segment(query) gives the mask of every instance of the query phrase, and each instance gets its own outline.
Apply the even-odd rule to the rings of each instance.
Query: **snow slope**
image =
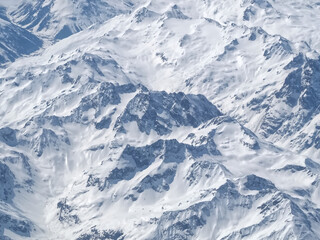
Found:
[[[20,57],[0,70],[0,234],[8,239],[264,239],[320,239],[319,184],[319,106],[320,100],[318,38],[317,32],[319,5],[316,1],[216,0],[168,1],[62,1],[23,1],[18,7],[10,6],[10,13],[4,22],[43,39],[45,46],[32,55]]]
[[[42,40],[37,37],[26,30],[17,26],[11,22],[8,16],[7,12],[7,8],[3,5],[0,4],[0,27],[1,31],[0,36],[0,64],[1,68],[6,62],[12,62],[16,59],[24,55],[28,55],[36,51],[42,47]]]
[[[22,1],[20,6],[11,12],[11,15],[14,21],[20,25],[39,34],[44,37],[54,40],[59,40],[65,38],[90,26],[93,24],[100,23],[114,17],[115,16],[129,11],[135,4],[128,0],[120,1],[93,0],[67,1],[59,1],[53,0],[49,1],[45,0],[38,0],[36,1]]]

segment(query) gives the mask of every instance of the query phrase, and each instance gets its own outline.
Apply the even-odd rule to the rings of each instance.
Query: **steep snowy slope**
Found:
[[[65,89],[53,98],[45,99],[40,103],[28,100],[29,108],[33,110],[32,117],[18,118],[0,132],[3,149],[11,148],[11,152],[2,152],[4,166],[11,166],[6,170],[5,187],[16,196],[5,197],[2,202],[24,213],[20,223],[25,225],[24,231],[5,225],[4,235],[15,239],[23,237],[54,239],[91,239],[95,237],[99,239],[232,239],[243,238],[273,239],[278,238],[317,239],[319,213],[317,209],[318,177],[318,164],[313,161],[276,148],[260,140],[250,131],[231,118],[225,116],[203,96],[150,91],[142,86],[128,85],[116,85],[106,82],[88,81],[84,83],[65,83]],[[29,79],[25,84],[9,88],[14,79],[8,81],[1,100],[6,99],[20,87],[19,98],[12,104],[23,105],[23,92],[28,92],[28,83],[41,83],[36,79]],[[39,88],[43,96],[59,83],[57,79]],[[24,159],[20,168],[26,171],[25,181],[22,174],[9,169],[13,169]],[[36,201],[41,209],[26,208],[26,204]],[[25,116],[29,110],[19,110]],[[19,149],[20,158],[14,157]],[[33,181],[28,181],[28,176],[33,176]],[[14,111],[7,110],[8,116]]]
[[[82,0],[78,1],[66,0],[53,0],[49,1],[45,0],[39,0],[35,1],[23,1],[19,7],[10,14],[15,22],[27,29],[34,31],[34,32],[50,39],[59,40],[65,38],[94,24],[103,22],[118,15],[129,11],[134,5],[134,3],[128,0],[118,1],[110,0],[112,1],[102,0]]]
[[[42,40],[41,40],[26,30],[17,26],[10,22],[10,20],[7,15],[7,8],[0,4],[0,66],[7,62],[12,62],[16,59],[24,55],[27,55],[41,48],[42,44]]]
[[[319,150],[320,59],[318,52],[319,44],[317,32],[319,5],[316,1],[216,0],[168,1],[63,1],[25,1],[17,8],[10,6],[11,16],[1,15],[4,22],[16,27],[11,21],[47,40],[58,40],[47,44],[33,56],[19,58],[0,70],[0,236],[6,239],[254,239],[313,239],[320,239],[319,184],[320,175]]]
[[[203,93],[225,112],[236,118],[251,129],[273,141],[277,141],[284,147],[293,147],[298,151],[305,150],[310,151],[311,156],[319,157],[316,152],[317,145],[314,141],[308,144],[302,139],[290,144],[291,139],[310,134],[316,136],[317,124],[309,122],[317,115],[318,98],[313,84],[295,90],[301,95],[294,98],[302,99],[306,91],[312,95],[314,105],[306,107],[300,103],[288,105],[286,99],[289,92],[285,92],[286,84],[292,76],[301,79],[296,81],[317,81],[317,69],[318,53],[313,49],[306,42],[294,37],[291,41],[280,35],[272,35],[263,29],[269,26],[267,20],[263,21],[266,25],[261,27],[256,20],[258,12],[260,20],[267,16],[274,18],[282,16],[270,3],[253,1],[237,2],[233,3],[236,8],[224,15],[219,14],[226,6],[216,3],[197,3],[198,9],[192,9],[190,3],[180,3],[176,5],[164,3],[150,3],[137,8],[129,15],[122,15],[108,21],[104,24],[90,29],[46,50],[44,61],[36,58],[36,62],[48,62],[48,58],[68,53],[64,58],[71,58],[87,53],[98,55],[98,61],[103,61],[106,55],[114,59],[119,67],[116,71],[122,70],[132,82],[137,83],[141,82],[150,88],[162,90],[177,91],[181,90],[193,93]],[[312,75],[310,80],[302,80],[308,78],[298,74],[295,69],[298,65],[289,63],[293,61],[301,61],[300,66],[307,69],[311,66]],[[98,69],[91,64],[89,71],[93,68],[104,79],[103,69],[106,63],[102,63]],[[256,18],[246,18],[247,9],[254,9]],[[294,112],[291,116],[277,116],[279,112]],[[288,129],[287,125],[292,125],[291,132],[287,131],[284,135],[282,128]],[[297,126],[295,120],[301,115],[305,115]],[[303,63],[301,58],[305,59],[307,66]],[[310,11],[315,11],[316,4]],[[53,57],[50,62],[56,62]],[[77,59],[77,64],[82,61]],[[236,15],[236,11],[242,13]]]

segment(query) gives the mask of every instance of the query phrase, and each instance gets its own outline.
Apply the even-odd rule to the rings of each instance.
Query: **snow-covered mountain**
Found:
[[[320,4],[312,0],[269,1],[263,0],[215,0],[169,1],[57,0],[21,1],[13,4],[0,0],[0,57],[2,65],[0,78],[0,239],[236,239],[286,239],[313,240],[320,239],[320,159],[320,114],[320,74],[319,37],[316,30],[320,22]]]
[[[0,5],[0,27],[1,31],[0,32],[0,67],[7,62],[12,62],[16,59],[24,55],[28,55],[42,47],[42,40],[26,30],[12,23],[8,17],[7,12],[7,8]]]
[[[15,22],[24,27],[52,40],[60,40],[91,26],[92,24],[101,23],[120,14],[128,12],[133,8],[134,3],[129,0],[122,0],[118,1],[114,0],[76,0],[72,1],[56,0],[41,0],[37,1],[22,1],[20,6],[10,13]]]

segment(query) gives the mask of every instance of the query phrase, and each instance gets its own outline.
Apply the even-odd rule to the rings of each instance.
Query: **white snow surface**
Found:
[[[0,239],[183,239],[255,239],[268,240],[279,239],[320,240],[320,106],[320,38],[317,30],[320,23],[320,3],[314,0],[223,0],[175,0],[120,1],[108,0],[41,0],[13,2],[0,0],[0,5],[7,9],[8,22],[0,21],[0,27],[10,24],[30,32],[45,42],[40,49],[27,56],[23,55],[0,66]],[[55,38],[65,25],[69,27],[71,35],[60,39]],[[25,6],[33,6],[38,12],[26,11]],[[51,6],[44,16],[41,12],[47,5]],[[45,28],[40,27],[45,18]],[[25,21],[33,15],[33,21]]]

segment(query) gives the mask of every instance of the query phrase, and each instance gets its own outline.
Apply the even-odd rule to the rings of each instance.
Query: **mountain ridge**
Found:
[[[319,186],[319,70],[318,37],[313,28],[320,22],[316,16],[320,6],[311,0],[283,2],[262,0],[194,1],[126,1],[117,2],[112,0],[40,1],[22,1],[18,4],[1,3],[0,24],[2,36],[8,27],[33,40],[40,43],[26,52],[16,51],[14,58],[9,58],[10,51],[0,46],[4,59],[0,74],[0,173],[0,238],[11,239],[268,239],[319,239]],[[14,45],[15,35],[0,39],[0,43]]]

